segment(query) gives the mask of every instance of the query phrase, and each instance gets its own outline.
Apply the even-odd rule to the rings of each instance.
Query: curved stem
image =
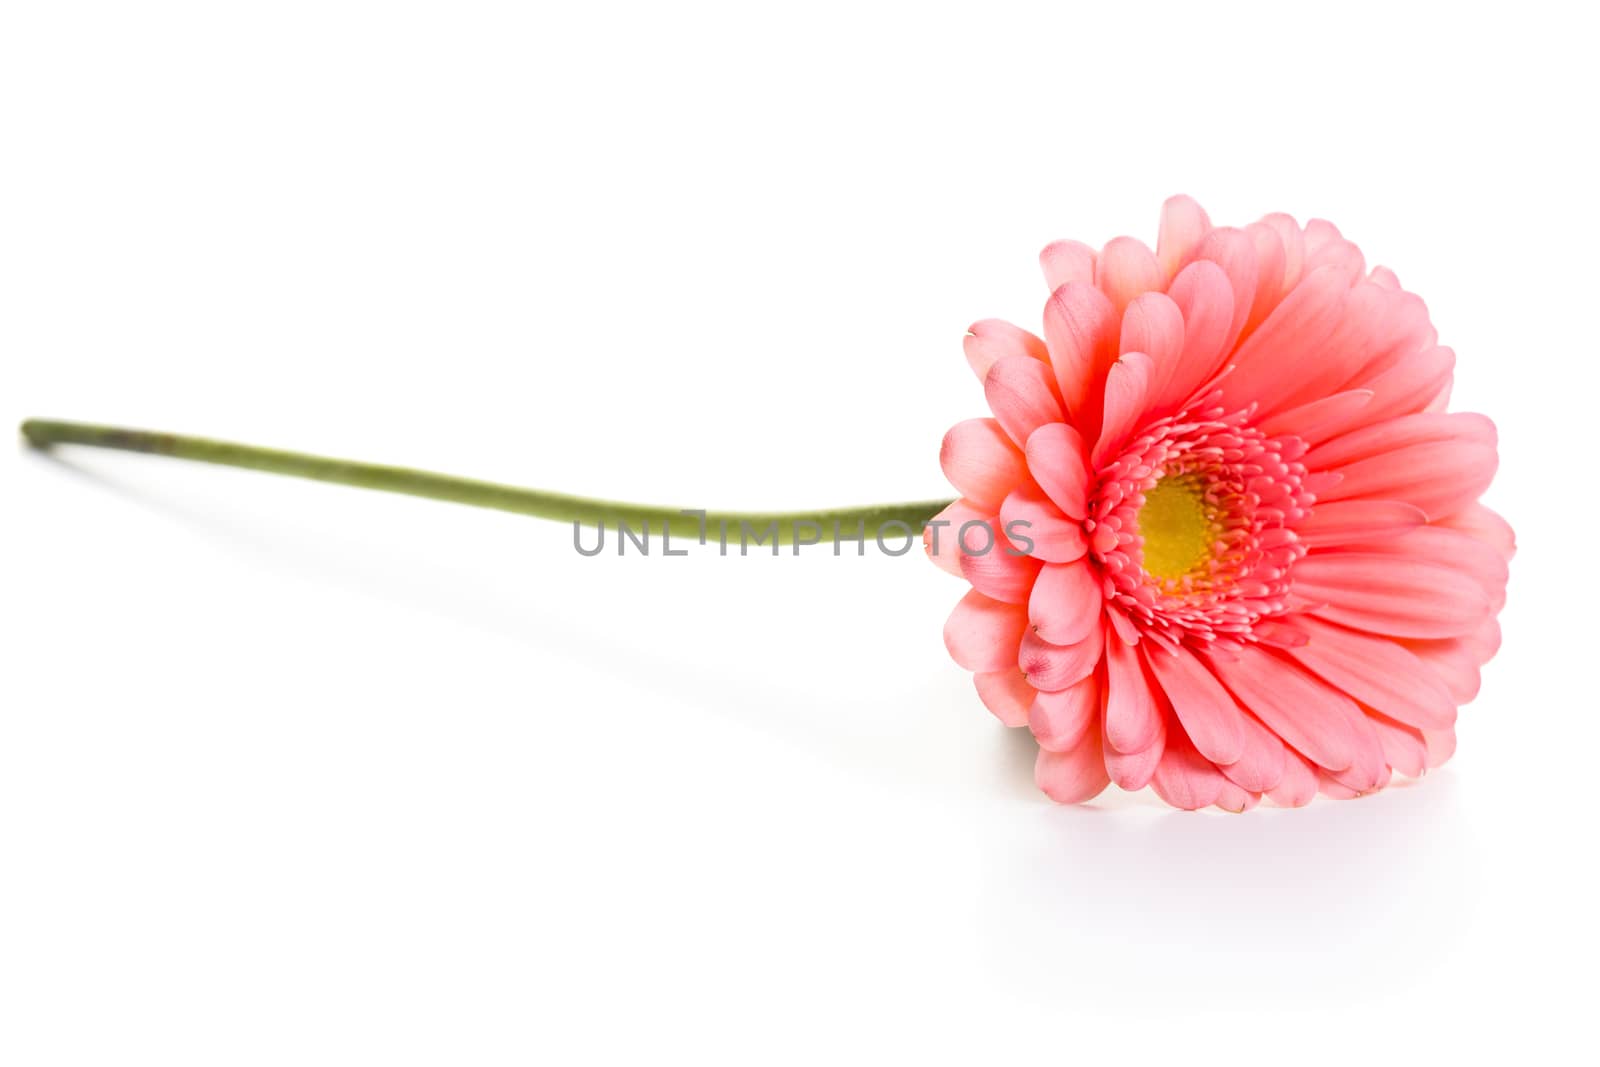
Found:
[[[797,530],[803,531],[802,543],[826,543],[834,540],[873,537],[888,524],[902,524],[915,534],[951,501],[937,500],[788,512],[685,511],[679,508],[610,501],[499,484],[421,470],[361,462],[184,435],[64,421],[28,419],[20,427],[29,444],[40,449],[63,443],[154,454],[434,499],[591,526],[608,525],[657,534],[669,531],[674,539],[717,538],[719,529],[727,529],[736,539],[742,523],[763,537],[770,526],[776,528],[778,544],[794,544]],[[902,536],[898,528],[886,534]]]

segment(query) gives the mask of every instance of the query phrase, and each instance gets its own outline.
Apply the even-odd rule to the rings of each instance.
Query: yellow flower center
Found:
[[[1163,477],[1144,493],[1144,502],[1137,515],[1138,529],[1143,541],[1143,570],[1154,578],[1169,581],[1180,579],[1192,572],[1211,555],[1216,533],[1205,499],[1204,487],[1200,478],[1191,474],[1176,474]]]

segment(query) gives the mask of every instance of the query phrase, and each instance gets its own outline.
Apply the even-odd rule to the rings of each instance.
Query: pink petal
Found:
[[[1059,752],[1041,749],[1036,757],[1035,778],[1038,787],[1053,800],[1067,804],[1082,803],[1101,793],[1110,782],[1101,753],[1098,732],[1095,728],[1074,748]]]
[[[1202,242],[1196,259],[1213,261],[1226,275],[1230,286],[1233,312],[1231,322],[1221,347],[1225,351],[1230,350],[1242,332],[1251,312],[1257,287],[1258,269],[1254,240],[1240,229],[1220,227],[1210,231]],[[1186,326],[1189,318],[1186,311]]]
[[[1397,450],[1425,443],[1442,441],[1483,444],[1493,448],[1498,443],[1494,423],[1483,415],[1465,412],[1449,414],[1420,413],[1401,416],[1357,429],[1317,446],[1302,457],[1306,467],[1313,470],[1335,468]]]
[[[960,557],[962,574],[976,590],[993,599],[1013,604],[1024,604],[1028,602],[1032,587],[1043,565],[1041,560],[1019,554],[1007,541],[997,538],[995,544],[982,554],[963,553]]]
[[[1283,291],[1287,291],[1295,286],[1303,276],[1305,251],[1303,233],[1294,218],[1284,213],[1274,213],[1263,217],[1256,226],[1271,228],[1277,236],[1283,251]]]
[[[1034,480],[1066,517],[1080,520],[1087,516],[1087,493],[1089,477],[1086,448],[1080,434],[1070,426],[1058,423],[1042,426],[1031,435],[1026,444],[1026,465]]]
[[[970,365],[981,383],[995,362],[1006,357],[1030,358],[1048,362],[1048,351],[1043,340],[1025,330],[1001,320],[992,319],[976,322],[970,327],[964,341],[964,350]]]
[[[1343,384],[1344,389],[1364,386],[1390,370],[1410,361],[1438,344],[1437,331],[1433,328],[1425,303],[1414,294],[1402,291],[1390,291],[1382,331],[1376,339],[1377,349],[1357,375]]]
[[[1165,285],[1166,278],[1155,256],[1142,242],[1130,237],[1118,237],[1108,242],[1096,261],[1096,284],[1107,296],[1118,313],[1141,293],[1161,290]]]
[[[1105,653],[1107,669],[1104,730],[1107,744],[1116,751],[1125,754],[1138,752],[1148,748],[1161,728],[1161,711],[1151,684],[1145,675],[1137,649],[1118,640],[1106,643]]]
[[[1160,393],[1177,368],[1182,356],[1184,345],[1184,313],[1166,293],[1150,292],[1141,295],[1128,305],[1124,313],[1120,335],[1120,350],[1123,354],[1138,352],[1146,354],[1154,366],[1151,389],[1152,399]]]
[[[1427,768],[1427,746],[1421,732],[1381,716],[1370,716],[1382,746],[1385,760],[1394,771],[1413,778],[1421,776]]]
[[[1438,640],[1408,641],[1404,645],[1425,664],[1448,690],[1453,701],[1459,705],[1471,702],[1477,696],[1481,683],[1480,667],[1488,657],[1481,655],[1475,642],[1470,635],[1457,638]]]
[[[1352,628],[1399,637],[1434,638],[1457,636],[1471,631],[1490,614],[1490,601],[1481,588],[1445,565],[1423,562],[1404,556],[1366,552],[1338,551],[1323,555],[1314,555],[1300,561],[1294,572],[1293,590],[1299,597],[1327,605],[1316,610],[1315,615]]]
[[[962,527],[968,523],[980,523],[990,530],[994,529],[995,518],[980,511],[968,500],[961,498],[953,502],[927,523],[923,532],[924,548],[931,560],[942,569],[957,577],[961,577],[959,535]]]
[[[1211,226],[1210,220],[1198,203],[1188,196],[1178,195],[1168,199],[1163,205],[1158,235],[1156,256],[1164,276],[1169,279],[1175,276],[1192,256]]]
[[[1361,713],[1351,701],[1273,653],[1251,645],[1244,647],[1235,661],[1216,656],[1207,657],[1213,670],[1244,707],[1287,743],[1322,767],[1341,771],[1354,761],[1357,744],[1354,721]]]
[[[1319,769],[1317,773],[1318,777],[1318,791],[1334,799],[1345,800],[1356,799],[1364,795],[1366,791],[1348,786],[1330,774]]]
[[[1302,487],[1315,497],[1320,499],[1328,494],[1343,481],[1343,475],[1338,472],[1316,472],[1307,475],[1302,480]]]
[[[1219,766],[1223,773],[1231,780],[1247,791],[1259,793],[1276,788],[1282,781],[1285,774],[1286,760],[1300,758],[1287,752],[1281,740],[1252,716],[1245,715],[1243,719],[1242,750],[1238,760]]]
[[[1028,603],[1030,622],[1041,638],[1054,645],[1073,645],[1083,640],[1099,625],[1103,602],[1101,582],[1097,574],[1087,561],[1081,559],[1076,562],[1046,565],[1035,580]]]
[[[1096,675],[1091,675],[1076,684],[1058,692],[1037,692],[1028,715],[1028,725],[1041,747],[1054,751],[1063,751],[1075,747],[1094,726],[1096,735],[1095,748],[1099,753],[1098,727],[1102,705],[1101,687]]]
[[[1136,791],[1148,785],[1158,766],[1165,749],[1166,737],[1164,722],[1158,718],[1158,730],[1154,741],[1146,748],[1138,752],[1124,753],[1118,751],[1102,739],[1102,757],[1111,781],[1125,791]]]
[[[1491,612],[1498,612],[1505,604],[1505,591],[1509,576],[1507,561],[1495,547],[1459,531],[1440,526],[1426,526],[1403,532],[1395,536],[1363,546],[1363,551],[1406,556],[1423,563],[1436,563],[1458,573],[1462,579],[1477,584],[1489,601]]]
[[[1117,608],[1108,606],[1107,618],[1112,634],[1107,636],[1108,641],[1112,639],[1111,635],[1129,645],[1137,644],[1139,640],[1139,631],[1123,611]]]
[[[974,682],[981,701],[1005,726],[1014,727],[1026,725],[1035,694],[1021,674],[1015,667],[998,671],[974,674]]]
[[[1514,531],[1507,521],[1497,513],[1479,503],[1470,505],[1440,520],[1440,525],[1466,533],[1490,545],[1508,562],[1516,555],[1516,544]]]
[[[1063,422],[1065,415],[1050,366],[1036,359],[1012,356],[1000,359],[992,366],[984,380],[985,395],[990,408],[999,423],[1019,448],[1023,446],[1032,432],[1042,425]]]
[[[948,529],[944,536],[951,539],[959,561],[960,555],[980,556],[994,550],[996,546],[1005,547],[1010,543],[1003,536],[998,517],[980,513],[978,519],[965,521]]]
[[[1022,607],[995,601],[974,590],[968,592],[957,605],[944,627],[944,640],[953,660],[968,671],[989,672],[1004,670],[1015,664],[1018,650],[1028,629],[1026,610]]]
[[[1309,637],[1298,625],[1298,614],[1259,619],[1251,630],[1258,642],[1274,648],[1289,649],[1300,647],[1309,642]]]
[[[1499,461],[1495,446],[1472,441],[1431,441],[1405,447],[1335,468],[1342,478],[1338,485],[1319,497],[1326,501],[1360,498],[1398,500],[1412,504],[1434,518],[1445,517],[1475,502],[1491,482]]]
[[[1029,486],[1012,492],[1002,504],[1000,518],[1002,531],[1009,541],[1036,558],[1052,563],[1070,563],[1080,559],[1086,554],[1088,546],[1081,522],[1066,518],[1042,490]]]
[[[1356,423],[1360,412],[1371,403],[1374,395],[1370,390],[1350,390],[1323,397],[1302,406],[1274,413],[1264,418],[1260,424],[1260,430],[1269,436],[1291,434],[1298,437],[1308,445],[1314,445],[1336,434],[1345,432]]]
[[[1431,769],[1439,767],[1453,756],[1456,746],[1456,737],[1454,729],[1437,731],[1425,731],[1423,735],[1427,750],[1427,767]]]
[[[1425,413],[1445,413],[1448,409],[1453,389],[1453,382],[1446,382],[1439,392],[1421,409]]]
[[[1102,629],[1096,628],[1082,641],[1070,646],[1057,646],[1045,641],[1027,626],[1025,611],[1022,615],[1025,629],[1017,655],[1017,662],[1032,686],[1039,691],[1057,692],[1074,685],[1090,675],[1101,658],[1104,643]]]
[[[1136,351],[1121,356],[1110,368],[1106,380],[1103,428],[1092,456],[1092,464],[1097,467],[1115,455],[1115,451],[1141,423],[1147,411],[1154,366],[1149,357]]]
[[[1344,279],[1334,271],[1326,270],[1311,273],[1296,286],[1242,344],[1231,359],[1235,370],[1220,384],[1228,405],[1235,408],[1254,401],[1269,409],[1273,401],[1289,393],[1305,372],[1305,367],[1296,356],[1321,344],[1340,322],[1348,289]]]
[[[1361,411],[1351,428],[1382,421],[1396,416],[1420,411],[1450,383],[1453,373],[1455,358],[1453,350],[1439,345],[1408,356],[1382,372],[1348,384],[1345,388],[1365,388],[1374,391],[1374,401]]]
[[[1364,795],[1381,788],[1388,783],[1390,773],[1381,742],[1370,717],[1358,711],[1353,718],[1354,757],[1350,766],[1340,770],[1322,769],[1325,775],[1359,795]]]
[[[1315,504],[1309,515],[1293,528],[1301,542],[1309,548],[1323,548],[1386,539],[1424,525],[1427,520],[1426,513],[1413,505],[1398,501],[1372,500],[1364,499]]]
[[[1168,291],[1183,318],[1184,341],[1179,359],[1165,378],[1155,405],[1158,410],[1167,411],[1181,404],[1222,366],[1234,333],[1233,324],[1235,305],[1232,287],[1228,275],[1215,263],[1203,259],[1182,268]]]
[[[1097,428],[1104,376],[1117,354],[1118,311],[1099,289],[1079,283],[1070,283],[1053,291],[1044,312],[1045,336],[1061,397],[1074,424],[1082,429]]]
[[[1040,253],[1040,262],[1048,287],[1052,292],[1069,283],[1092,285],[1094,280],[1096,252],[1088,246],[1075,241],[1063,240],[1048,244]]]
[[[1195,810],[1214,804],[1229,783],[1217,768],[1203,757],[1178,734],[1168,733],[1166,746],[1151,781],[1154,791],[1165,801],[1174,807],[1186,810]]]
[[[1250,810],[1258,804],[1262,794],[1245,790],[1230,780],[1225,780],[1215,804],[1219,809],[1238,814]]]
[[[1261,396],[1262,410],[1276,410],[1301,406],[1340,390],[1343,384],[1361,376],[1392,340],[1391,333],[1409,311],[1400,297],[1367,282],[1362,282],[1345,291],[1343,307],[1338,321],[1319,343],[1304,348],[1296,353],[1299,374],[1280,381],[1279,387]]]
[[[1487,663],[1498,651],[1501,645],[1502,636],[1498,620],[1490,617],[1471,633],[1460,639],[1473,652],[1476,662],[1481,665]]]
[[[1353,280],[1366,272],[1364,258],[1356,245],[1343,238],[1335,225],[1323,219],[1310,219],[1305,226],[1305,269],[1309,271],[1333,266]]]
[[[1173,651],[1148,650],[1144,657],[1168,699],[1184,731],[1199,753],[1212,762],[1230,765],[1241,758],[1245,742],[1245,717],[1233,699],[1215,676],[1186,649],[1180,647]]]
[[[946,435],[941,446],[940,462],[946,477],[956,489],[976,507],[990,514],[997,514],[1001,503],[1010,492],[1028,481],[1027,465],[1021,453],[1011,443],[998,421],[991,419],[971,419],[957,424]]]
[[[1252,308],[1241,336],[1248,337],[1267,319],[1292,288],[1286,277],[1286,250],[1274,228],[1256,223],[1245,227],[1245,232],[1255,245],[1258,274],[1258,281]]]
[[[1317,793],[1319,784],[1316,768],[1295,752],[1287,750],[1283,777],[1278,785],[1268,790],[1266,794],[1273,803],[1282,807],[1300,807],[1310,803]]]

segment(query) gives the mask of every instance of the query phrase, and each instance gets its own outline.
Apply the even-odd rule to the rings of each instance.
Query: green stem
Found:
[[[191,436],[64,421],[27,419],[20,428],[30,445],[42,449],[63,443],[154,454],[434,499],[584,525],[627,526],[635,532],[647,528],[652,535],[667,531],[679,541],[699,538],[703,529],[708,539],[715,541],[724,527],[736,543],[742,523],[758,534],[775,525],[779,544],[794,544],[797,527],[803,529],[803,543],[873,537],[888,524],[902,524],[915,534],[950,501],[938,500],[789,512],[706,512],[703,526],[699,512],[687,513],[679,508],[616,502],[511,486],[402,467],[380,465]],[[903,537],[905,532],[897,525],[885,532],[885,539]]]

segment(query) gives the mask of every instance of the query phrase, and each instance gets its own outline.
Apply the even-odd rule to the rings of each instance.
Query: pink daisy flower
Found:
[[[1177,196],[1164,205],[1156,250],[1123,236],[1096,251],[1073,241],[1054,242],[1040,256],[1049,289],[1041,337],[994,319],[973,324],[964,344],[993,416],[959,423],[943,439],[941,466],[960,494],[924,537],[933,560],[972,585],[944,627],[951,657],[974,674],[979,698],[1007,726],[1027,727],[1038,741],[1037,784],[1058,802],[1084,802],[1112,783],[1131,791],[1150,785],[1169,805],[1246,810],[1261,799],[1296,807],[1318,793],[1354,798],[1443,763],[1453,753],[1456,709],[1477,694],[1480,667],[1495,653],[1514,534],[1504,519],[1477,502],[1497,469],[1495,425],[1483,415],[1446,412],[1455,356],[1438,343],[1424,304],[1383,267],[1367,270],[1361,252],[1330,223],[1270,215],[1242,229],[1213,226],[1195,201]]]

